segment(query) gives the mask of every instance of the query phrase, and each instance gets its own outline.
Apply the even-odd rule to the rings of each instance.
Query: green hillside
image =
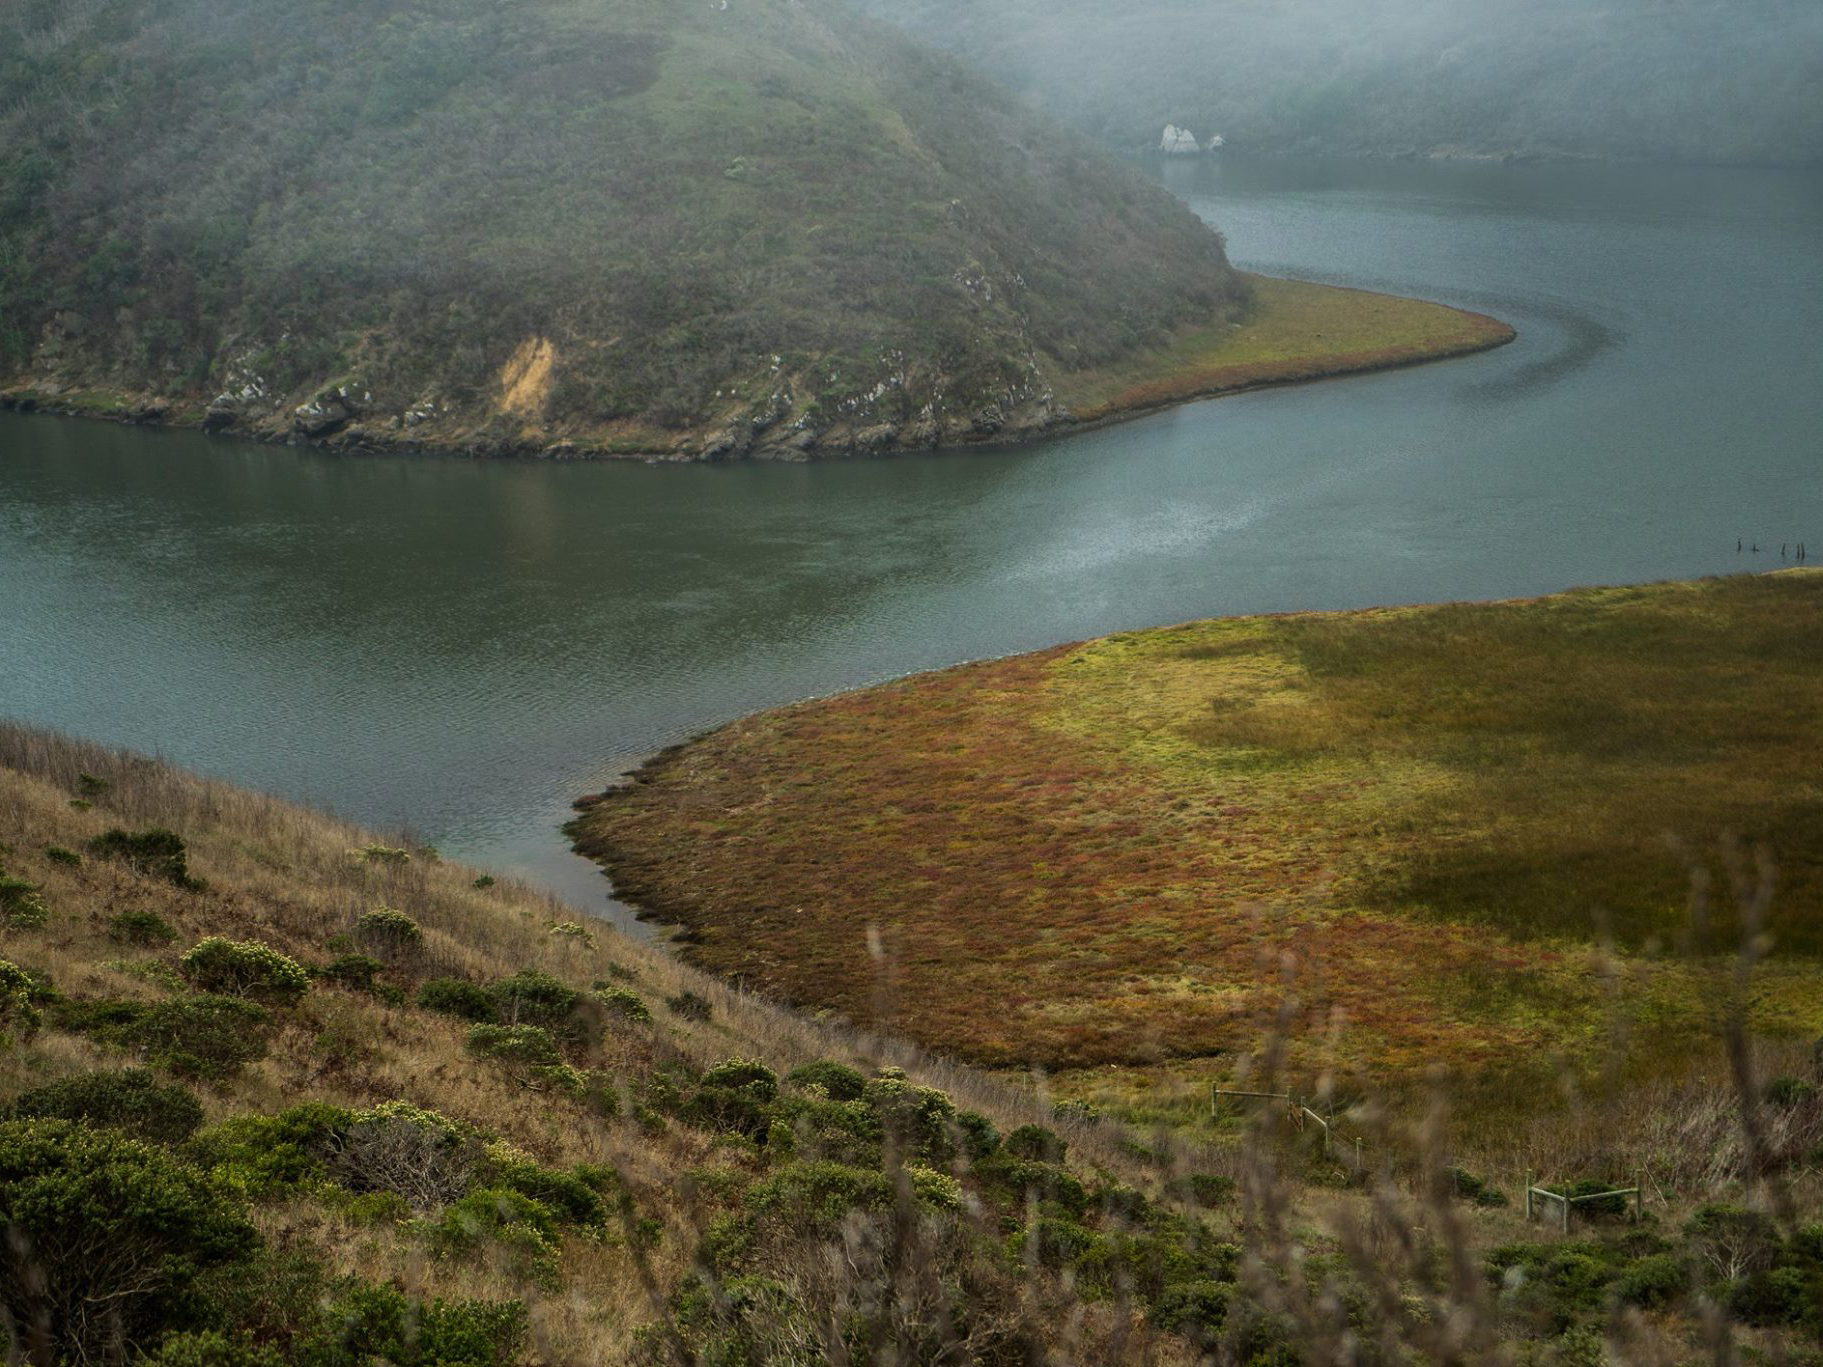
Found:
[[[1154,0],[1118,7],[1087,0],[858,0],[859,4],[957,52],[1095,136],[1124,147],[1157,146],[1166,123],[1186,126],[1204,142],[1218,132],[1236,149],[1405,156],[1533,156],[1797,165],[1823,163],[1823,10],[1803,0],[1391,0]]]
[[[826,0],[739,0],[682,6],[651,0],[290,0],[251,0],[225,8],[198,0],[23,0],[0,13],[0,385],[72,406],[136,404],[141,412],[274,436],[504,449],[652,450],[693,456],[917,446],[1045,427],[1058,417],[1057,383],[1224,316],[1245,297],[1216,236],[1169,194],[951,61]]]

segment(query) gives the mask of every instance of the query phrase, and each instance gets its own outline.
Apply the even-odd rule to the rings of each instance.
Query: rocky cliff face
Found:
[[[435,16],[386,12],[357,0],[249,0],[226,13],[202,0],[98,0],[78,13],[0,15],[0,254],[0,381],[19,401],[117,409],[270,438],[339,444],[704,458],[799,457],[981,441],[1038,431],[1060,420],[1058,377],[1111,362],[1229,309],[1242,294],[1217,236],[1159,187],[955,65],[827,0],[740,0],[722,9],[637,0],[443,0]]]

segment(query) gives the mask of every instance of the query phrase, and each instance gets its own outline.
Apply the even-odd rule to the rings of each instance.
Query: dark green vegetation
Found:
[[[1187,127],[1204,142],[1219,132],[1236,150],[1402,155],[1583,157],[1796,165],[1823,162],[1823,10],[1805,0],[1458,0],[1156,0],[1116,6],[1091,0],[859,0],[860,7],[892,19],[928,41],[953,49],[1092,135],[1124,148],[1157,147],[1166,123]]]
[[[436,443],[504,450],[654,451],[719,456],[932,445],[1038,428],[1062,419],[1056,384],[1221,317],[1245,298],[1217,236],[1163,189],[954,63],[827,0],[747,0],[725,7],[644,0],[449,0],[401,5],[360,0],[254,0],[226,8],[201,0],[22,0],[0,12],[0,366],[40,402],[226,426],[358,443]]]
[[[1794,573],[1566,594],[1534,601],[1219,620],[1151,630],[943,672],[748,718],[658,758],[639,781],[589,805],[573,828],[581,848],[603,859],[623,895],[687,926],[686,952],[703,965],[861,1021],[892,1019],[926,1043],[987,1064],[1133,1068],[1138,1079],[1224,1077],[1298,983],[1291,1049],[1306,1079],[1339,1065],[1382,1085],[1445,1065],[1471,1086],[1503,1074],[1525,1096],[1560,1055],[1588,1068],[1617,1017],[1640,1027],[1627,1053],[1641,1069],[1678,1069],[1709,1046],[1744,932],[1766,931],[1772,955],[1756,976],[1752,1018],[1765,1032],[1808,1037],[1823,1028],[1814,909],[1823,895],[1823,573]],[[1091,1070],[1084,1087],[1119,1089],[1114,1076]],[[888,994],[869,931],[891,962]]]

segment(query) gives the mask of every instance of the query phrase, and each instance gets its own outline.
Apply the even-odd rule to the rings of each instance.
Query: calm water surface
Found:
[[[1536,593],[1571,586],[1767,567],[1785,540],[1823,544],[1823,178],[1766,172],[1229,162],[1167,168],[1167,180],[1227,233],[1234,258],[1248,267],[1423,295],[1497,313],[1522,331],[1504,351],[1416,370],[1222,400],[1029,450],[800,467],[658,468],[342,457],[71,421],[0,415],[0,713],[162,753],[198,769],[413,831],[450,854],[528,875],[588,908],[614,914],[598,874],[566,852],[556,829],[571,802],[658,747],[750,710],[927,668],[1127,628],[1216,614]],[[1771,555],[1736,556],[1736,538],[1756,539]]]

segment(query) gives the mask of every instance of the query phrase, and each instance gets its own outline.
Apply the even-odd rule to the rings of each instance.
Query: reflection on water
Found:
[[[351,458],[42,418],[0,417],[0,711],[161,752],[202,769],[413,829],[448,852],[532,874],[587,906],[601,906],[602,883],[554,834],[569,802],[656,747],[759,706],[972,658],[1196,615],[1526,593],[1571,585],[1735,570],[1735,538],[1823,543],[1816,433],[1823,430],[1823,200],[1817,178],[1775,173],[1217,162],[1168,170],[1172,184],[1226,229],[1239,262],[1480,307],[1517,324],[1521,340],[1500,351],[1443,365],[1201,404],[1040,448],[812,467],[645,468]]]

